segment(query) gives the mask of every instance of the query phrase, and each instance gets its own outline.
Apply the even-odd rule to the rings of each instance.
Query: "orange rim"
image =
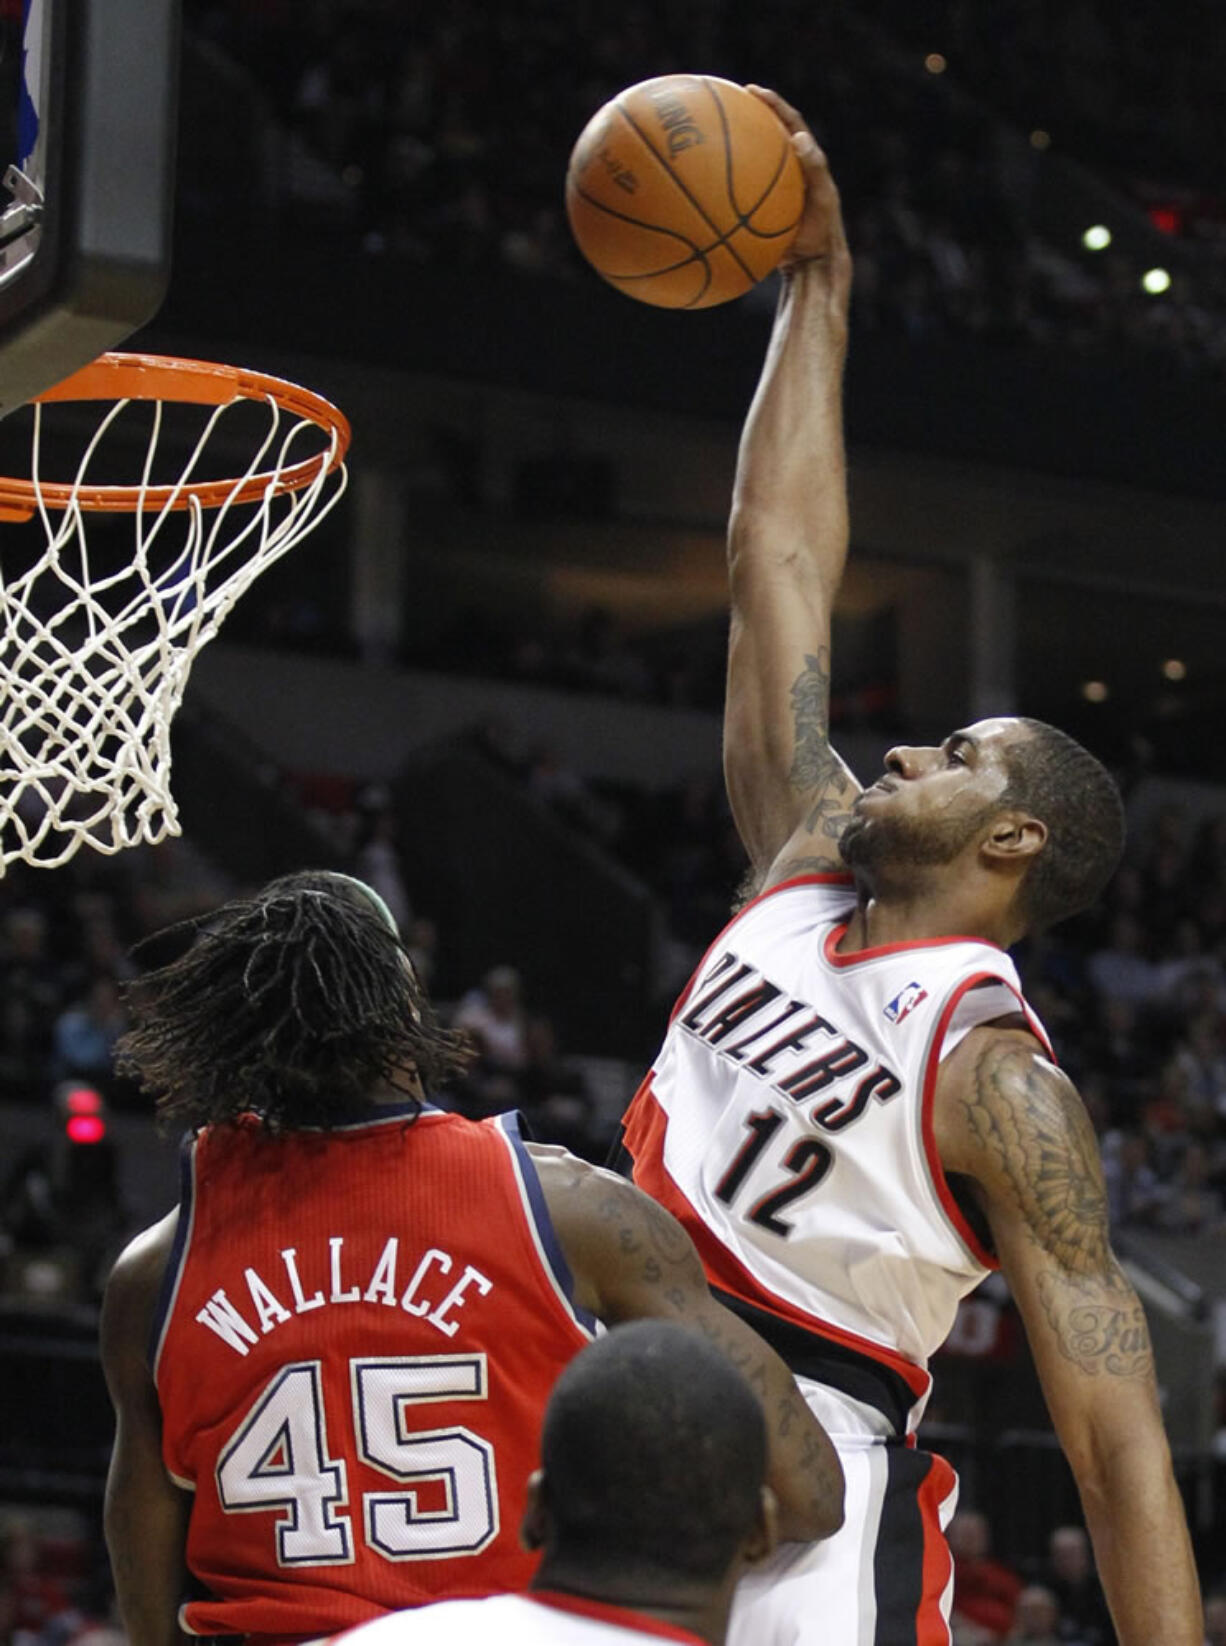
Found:
[[[238,485],[236,480],[189,481],[177,486],[91,485],[29,480],[0,475],[0,520],[29,519],[41,503],[54,511],[72,504],[91,512],[133,512],[140,508],[185,510],[195,498],[204,509],[263,500],[272,485],[279,493],[300,490],[316,479],[322,470],[333,471],[342,464],[351,440],[350,424],[342,412],[324,397],[291,382],[257,371],[177,357],[110,352],[36,397],[36,403],[108,400],[149,400],[210,406],[227,405],[241,399],[263,402],[271,399],[286,412],[315,424],[330,441],[330,449],[281,470],[256,473]]]

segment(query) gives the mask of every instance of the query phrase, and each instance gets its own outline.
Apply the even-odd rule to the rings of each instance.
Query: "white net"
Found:
[[[218,488],[207,469],[226,459],[228,423],[238,414],[242,429],[250,429],[252,399],[243,398],[196,413],[204,424],[175,480],[164,480],[166,409],[160,401],[118,400],[104,413],[68,485],[55,487],[40,477],[48,407],[33,406],[32,524],[0,526],[0,876],[16,858],[48,869],[64,863],[84,844],[107,854],[181,832],[170,782],[170,729],[195,657],[256,577],[303,539],[335,505],[347,484],[338,430],[287,410],[269,393],[255,402],[266,411],[266,424],[242,473]],[[141,425],[129,510],[104,516],[95,513],[99,457],[131,407]],[[123,543],[116,548],[113,522],[123,521]]]

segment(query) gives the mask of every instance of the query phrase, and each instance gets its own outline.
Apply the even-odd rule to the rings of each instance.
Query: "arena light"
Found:
[[[1176,682],[1183,681],[1187,675],[1187,665],[1182,659],[1170,658],[1163,662],[1161,671],[1164,678],[1169,681]]]
[[[69,1115],[97,1115],[102,1112],[103,1102],[100,1094],[96,1089],[86,1086],[70,1087],[65,1093],[63,1100],[65,1109]]]
[[[1155,267],[1146,271],[1141,280],[1141,285],[1146,292],[1152,295],[1159,295],[1166,292],[1171,286],[1172,278],[1168,270],[1160,267]]]
[[[106,1124],[100,1115],[75,1114],[70,1116],[65,1127],[66,1135],[72,1143],[80,1145],[92,1145],[100,1142],[106,1137]]]
[[[930,74],[937,75],[944,73],[947,67],[947,61],[943,54],[936,52],[930,52],[925,56],[924,67]]]
[[[1096,224],[1086,228],[1081,237],[1083,246],[1088,250],[1096,252],[1107,249],[1112,242],[1112,235],[1110,230],[1106,225]]]
[[[1096,704],[1104,702],[1110,697],[1110,690],[1107,684],[1100,680],[1088,680],[1083,682],[1080,689],[1082,697],[1088,702]]]

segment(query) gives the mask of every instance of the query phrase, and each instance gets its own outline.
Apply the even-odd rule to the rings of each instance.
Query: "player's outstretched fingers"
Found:
[[[809,128],[803,116],[774,90],[751,83],[746,85],[746,90],[769,106],[792,135],[809,132]]]

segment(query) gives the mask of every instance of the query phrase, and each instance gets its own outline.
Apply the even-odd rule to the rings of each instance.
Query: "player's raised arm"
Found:
[[[774,93],[751,87],[774,109],[789,130],[806,179],[806,210],[784,269],[781,297],[761,378],[742,432],[729,527],[731,627],[724,737],[725,778],[736,822],[760,885],[800,869],[838,869],[838,838],[859,785],[829,744],[830,615],[848,551],[848,523],[842,417],[842,388],[851,270],[837,192],[824,156],[800,115]]]
[[[806,1406],[785,1363],[751,1329],[713,1298],[691,1239],[672,1215],[623,1179],[559,1152],[532,1150],[555,1229],[575,1279],[577,1301],[608,1325],[636,1319],[665,1318],[695,1332],[720,1349],[745,1377],[763,1405],[767,1421],[769,1464],[767,1479],[779,1502],[780,1538],[807,1542],[832,1535],[843,1522],[843,1479],[841,1465],[824,1429]]]
[[[1106,1197],[1096,1141],[1084,1105],[1070,1082],[1025,1034],[989,1028],[973,1032],[952,1055],[937,1088],[937,1142],[946,1169],[964,1173],[976,1183],[1003,1269],[1021,1313],[1054,1425],[1077,1482],[1120,1646],[1201,1646],[1201,1604],[1185,1518],[1159,1410],[1151,1349],[1143,1309],[1109,1244]]]
[[[116,1431],[105,1496],[105,1530],[119,1607],[131,1646],[177,1646],[184,1638],[176,1622],[185,1578],[184,1554],[191,1498],[171,1482],[161,1458],[161,1412],[146,1353],[154,1303],[172,1238],[175,1214],[133,1241],[118,1260],[108,1282],[101,1318],[101,1360],[116,1416]]]

